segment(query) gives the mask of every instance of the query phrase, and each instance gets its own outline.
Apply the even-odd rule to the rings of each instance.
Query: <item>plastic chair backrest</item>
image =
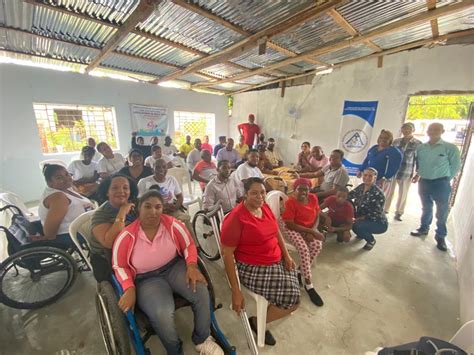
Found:
[[[91,229],[91,218],[95,211],[91,210],[83,213],[76,218],[69,226],[69,233],[71,237],[75,243],[79,244],[77,237],[78,233],[83,236],[89,245],[90,247]]]
[[[40,162],[39,163],[39,167],[41,171],[42,171],[45,165],[48,164],[56,165],[60,165],[66,168],[67,168],[67,164],[63,161],[58,159],[46,159],[48,160],[44,160]]]
[[[281,212],[280,205],[280,199],[283,199],[283,202],[286,202],[288,200],[288,196],[281,191],[277,190],[274,190],[269,192],[266,196],[266,202],[269,206],[277,220],[280,216]]]
[[[33,213],[32,213],[24,203],[19,196],[14,193],[10,192],[6,191],[8,192],[4,192],[0,193],[0,203],[3,205],[13,205],[19,208],[21,211],[27,218],[32,219],[36,219],[33,217],[38,217]]]
[[[456,333],[449,342],[457,346],[465,351],[470,354],[474,352],[474,320],[470,320],[463,325]]]

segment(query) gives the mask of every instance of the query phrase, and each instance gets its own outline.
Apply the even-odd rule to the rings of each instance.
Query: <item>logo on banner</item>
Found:
[[[354,129],[347,132],[342,139],[342,143],[343,147],[347,152],[352,153],[357,153],[365,149],[367,145],[368,141],[367,134],[363,130],[359,129]]]

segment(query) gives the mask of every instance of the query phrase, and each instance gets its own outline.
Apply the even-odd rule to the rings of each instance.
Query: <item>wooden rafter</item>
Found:
[[[195,4],[187,2],[186,0],[171,0],[175,4],[209,19],[225,27],[245,36],[249,36],[253,34],[252,32],[246,30],[240,26],[233,23],[218,16],[210,11],[199,6]],[[267,44],[268,47],[289,57],[293,57],[298,54],[281,46],[271,41],[268,41]],[[323,65],[328,65],[319,61],[311,59],[307,59],[306,61],[312,64]]]
[[[331,0],[321,5],[313,5],[278,23],[254,34],[253,34],[223,50],[196,61],[188,66],[182,71],[178,71],[167,76],[159,80],[154,82],[155,83],[174,79],[180,76],[191,73],[216,64],[221,63],[229,59],[243,54],[256,47],[261,39],[265,39],[269,40],[275,35],[286,32],[295,27],[310,20],[323,13],[345,2],[345,0]],[[302,60],[294,60],[292,64]],[[266,69],[264,72],[268,72]]]
[[[332,9],[328,11],[328,15],[342,28],[349,34],[352,36],[358,36],[361,34],[335,9]],[[383,51],[382,50],[382,49],[371,41],[369,40],[363,42],[366,45],[377,52]]]
[[[374,58],[378,58],[407,50],[445,41],[449,39],[465,37],[474,35],[474,29],[473,29],[456,32],[440,36],[434,39],[433,38],[417,41],[384,51],[371,54],[362,58],[358,58],[334,65],[333,68],[337,68],[358,62]],[[294,79],[317,74],[318,73],[327,69],[316,69],[303,74],[294,75],[283,78],[273,80],[258,84],[253,85],[247,88],[232,92],[232,95],[241,93],[276,83],[283,82]]]
[[[82,65],[86,65],[86,64],[78,62],[65,58],[57,58],[51,55],[47,54],[38,54],[19,51],[10,49],[0,48],[0,53],[3,52],[17,54],[43,59],[49,59],[73,64]],[[101,65],[98,66],[104,69],[107,69],[122,73],[127,76],[140,82],[147,84],[150,82],[144,81],[130,76],[130,74],[135,74],[147,76],[152,76],[152,75],[134,72],[121,69],[112,68]],[[230,93],[229,91],[218,89],[209,89],[207,88],[202,90],[219,94],[229,95]],[[200,89],[198,88],[193,90],[199,91]]]
[[[108,54],[112,52],[129,34],[139,23],[147,19],[155,10],[154,3],[158,3],[158,1],[142,0],[141,1],[132,13],[126,20],[117,30],[107,42],[100,52],[92,61],[86,68],[85,71],[88,73],[98,66],[102,60],[106,58]]]
[[[0,29],[3,29],[7,31],[7,35],[10,32],[19,33],[34,37],[53,41],[61,43],[68,45],[73,45],[78,47],[100,52],[100,48],[89,45],[76,43],[77,42],[68,41],[57,37],[52,34],[48,36],[47,35],[34,33],[28,31],[10,27],[0,25]],[[131,59],[138,60],[152,64],[156,64],[173,69],[182,69],[182,67],[164,62],[135,55],[114,50],[113,53],[116,55]],[[195,75],[200,76],[207,79],[219,79],[217,77],[202,73],[195,73]],[[153,76],[152,74],[144,73],[142,75]],[[80,63],[83,64],[88,64],[86,63]]]
[[[433,39],[439,36],[438,20],[436,19],[434,19],[430,21]],[[436,9],[437,1],[435,0],[426,0],[428,9],[429,11]]]
[[[439,17],[458,12],[474,6],[474,0],[466,0],[465,1],[448,5],[398,21],[377,28],[363,35],[358,36],[333,44],[314,49],[301,54],[296,57],[286,59],[282,61],[269,65],[265,67],[238,74],[230,78],[211,83],[196,83],[193,87],[202,87],[218,85],[224,83],[233,82],[270,71],[305,59],[305,58],[317,56],[333,52],[356,45],[375,38],[387,35],[394,32],[430,21]]]
[[[72,11],[60,6],[56,6],[36,0],[21,0],[24,2],[36,6],[46,8],[46,9],[62,13],[66,15],[95,23],[109,28],[118,29],[120,25],[91,17],[88,15]],[[130,33],[141,36],[162,44],[202,57],[208,56],[208,54],[193,48],[177,43],[156,35],[140,30],[135,29]],[[205,78],[210,79],[220,78],[218,76],[201,73],[195,73],[195,75]],[[248,70],[248,68],[240,65],[240,69],[244,70]],[[274,77],[274,75],[268,74],[262,74],[265,76],[270,77]],[[224,64],[230,65],[237,64],[230,62]],[[174,66],[181,71],[182,67]]]

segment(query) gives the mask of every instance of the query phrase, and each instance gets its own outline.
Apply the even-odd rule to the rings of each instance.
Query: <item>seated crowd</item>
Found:
[[[327,157],[321,147],[303,141],[295,162],[286,168],[273,137],[267,140],[256,124],[254,115],[250,115],[248,123],[239,125],[239,142],[236,146],[233,139],[221,136],[216,146],[209,145],[209,136],[196,138],[193,145],[189,134],[178,150],[173,144],[171,137],[166,136],[163,147],[158,145],[158,138],[154,137],[151,145],[145,145],[142,137],[132,134],[132,146],[127,160],[104,142],[97,144],[97,151],[103,156],[96,162],[95,140],[91,138],[82,150],[81,159],[71,163],[68,168],[58,165],[45,165],[43,171],[47,186],[40,202],[39,211],[46,239],[54,240],[70,248],[72,244],[68,234],[69,224],[83,212],[94,208],[90,198],[101,203],[92,216],[90,247],[94,275],[98,282],[108,280],[115,273],[125,292],[119,302],[120,309],[127,311],[137,303],[147,316],[169,354],[182,354],[182,345],[173,323],[173,293],[177,293],[193,304],[195,327],[192,338],[197,350],[217,354],[220,350],[209,335],[209,311],[205,280],[196,267],[197,254],[189,214],[184,208],[181,182],[167,172],[184,158],[189,177],[198,182],[203,192],[203,208],[210,211],[219,202],[226,216],[222,224],[221,241],[225,268],[232,290],[232,307],[237,313],[245,306],[239,283],[268,300],[267,323],[285,317],[299,307],[301,285],[315,305],[323,306],[324,302],[315,289],[312,266],[328,235],[335,234],[338,243],[350,242],[353,231],[357,240],[365,240],[364,250],[371,250],[376,242],[374,235],[385,233],[388,228],[387,212],[393,193],[395,179],[402,188],[401,176],[411,179],[415,169],[413,147],[422,143],[413,141],[413,127],[402,126],[405,141],[394,140],[391,132],[382,129],[376,145],[370,148],[359,173],[363,183],[349,191],[349,176],[343,164],[344,152],[335,148]],[[276,217],[265,201],[266,192],[274,188],[270,183],[271,179],[285,180],[287,197],[280,215]],[[297,266],[288,252],[286,242],[291,243],[297,250],[300,262]],[[400,221],[406,201],[399,197],[395,219]],[[277,343],[268,329],[264,341],[270,345]],[[252,330],[257,331],[257,319],[253,316],[249,320]],[[443,250],[444,236],[437,235],[438,248]],[[400,195],[406,199],[406,191]]]

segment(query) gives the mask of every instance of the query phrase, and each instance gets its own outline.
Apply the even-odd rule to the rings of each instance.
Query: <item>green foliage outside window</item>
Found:
[[[470,103],[474,101],[474,95],[437,95],[435,96],[412,96],[409,103],[407,115],[408,120],[446,119],[454,119],[458,120],[467,119],[469,112]]]

